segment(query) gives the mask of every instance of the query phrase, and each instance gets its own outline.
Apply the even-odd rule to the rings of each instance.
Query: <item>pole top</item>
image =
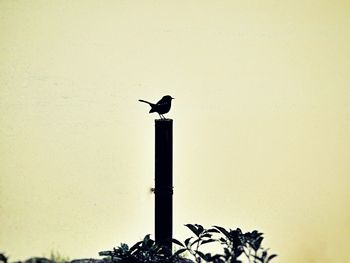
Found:
[[[173,122],[173,119],[169,119],[168,118],[164,119],[155,119],[156,124],[157,123],[160,123]]]

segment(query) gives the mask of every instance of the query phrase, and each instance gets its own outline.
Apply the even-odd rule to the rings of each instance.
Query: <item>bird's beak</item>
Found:
[[[176,99],[174,98],[172,97],[172,99]]]

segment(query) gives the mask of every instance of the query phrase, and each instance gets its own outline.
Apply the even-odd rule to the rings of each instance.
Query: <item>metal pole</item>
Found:
[[[167,246],[171,251],[172,247],[172,226],[173,200],[172,202],[173,194],[173,180],[172,171],[173,165],[172,161],[173,151],[173,119],[157,119],[155,122],[155,240],[158,245]]]

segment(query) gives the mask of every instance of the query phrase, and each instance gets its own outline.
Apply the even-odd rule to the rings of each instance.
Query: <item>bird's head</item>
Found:
[[[171,100],[175,99],[169,95],[165,95],[167,96],[163,96],[162,100],[169,102],[171,102]]]

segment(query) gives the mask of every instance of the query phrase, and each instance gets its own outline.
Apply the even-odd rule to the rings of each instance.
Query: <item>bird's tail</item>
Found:
[[[150,109],[149,113],[155,112],[155,110],[156,104],[150,102],[140,99],[138,100],[141,102],[146,103],[150,105],[151,107],[151,111]]]
[[[141,102],[146,103],[152,106],[153,105],[155,105],[153,103],[140,99],[138,100]]]

